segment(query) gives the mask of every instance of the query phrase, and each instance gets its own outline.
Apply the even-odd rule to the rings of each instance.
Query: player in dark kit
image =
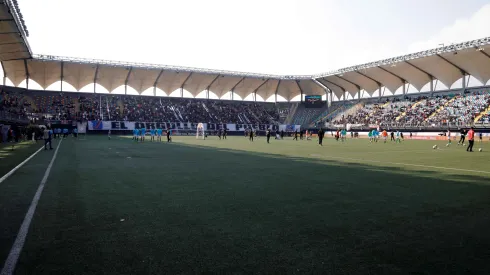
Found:
[[[321,127],[318,133],[319,143],[320,146],[324,146],[322,144],[325,132],[324,132],[322,128]]]
[[[249,133],[249,141],[252,141],[253,142],[254,135],[254,131],[251,129]]]
[[[296,130],[294,134],[294,136],[293,140],[298,140],[298,131]]]
[[[460,133],[461,135],[460,139],[458,143],[458,145],[464,145],[465,139],[467,132],[466,130],[462,129]]]
[[[267,143],[271,143],[269,142],[271,134],[271,133],[270,129],[267,129],[266,133]]]
[[[221,141],[221,130],[220,128],[217,132],[217,135]]]
[[[300,140],[303,140],[303,130],[301,130],[300,133]]]
[[[226,126],[223,130],[223,139],[227,139],[227,129]]]
[[[167,142],[171,142],[171,130],[167,130]]]

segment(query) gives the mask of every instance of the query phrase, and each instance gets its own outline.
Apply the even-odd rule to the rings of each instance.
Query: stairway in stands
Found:
[[[448,101],[440,108],[436,110],[425,119],[424,121],[428,121],[428,120],[436,115],[443,110],[452,102],[457,99],[457,96],[455,96]]]
[[[421,99],[423,100],[420,100],[416,102],[409,108],[407,109],[409,110],[415,108],[419,105],[424,101],[425,101],[425,99]],[[404,112],[400,114],[395,120],[398,121],[406,115],[406,112]]]
[[[482,111],[479,115],[475,117],[474,122],[475,123],[476,123],[480,120],[482,116],[486,114],[490,114],[490,105],[489,105],[486,110]]]

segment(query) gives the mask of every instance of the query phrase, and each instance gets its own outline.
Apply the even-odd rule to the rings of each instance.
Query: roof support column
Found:
[[[430,84],[430,91],[433,92],[434,90],[434,78],[431,77]]]
[[[277,104],[277,100],[278,90],[281,83],[281,80],[279,80],[275,90],[275,101]]]
[[[26,88],[28,91],[29,87],[29,79],[30,77],[28,68],[27,64],[27,60],[25,58],[24,60],[25,71],[26,77]]]
[[[96,93],[96,89],[97,79],[98,75],[99,65],[97,64],[94,76],[94,94]]]
[[[181,94],[181,96],[183,99],[183,95],[184,87],[186,83],[192,75],[193,73],[191,72],[187,77],[182,84],[180,88]]]
[[[63,88],[64,72],[64,62],[61,62],[61,67],[60,82],[60,91],[63,92]]]
[[[406,83],[403,83],[402,88],[403,90],[402,91],[403,95],[406,95],[406,91],[407,93],[406,88]]]
[[[130,67],[125,81],[125,96],[127,93],[127,89],[129,78],[130,76],[132,71],[132,67]],[[140,93],[139,91],[138,93]]]
[[[0,62],[4,75],[3,78],[3,86],[7,85],[6,84],[7,72],[6,73],[5,68],[3,62]]]
[[[164,71],[162,70],[161,70],[158,75],[155,81],[153,87],[153,91],[155,97],[156,95],[156,88],[159,80]]]
[[[466,81],[467,75],[465,74],[463,74],[462,81],[462,88],[465,89],[466,89],[467,86],[466,83],[467,85]]]

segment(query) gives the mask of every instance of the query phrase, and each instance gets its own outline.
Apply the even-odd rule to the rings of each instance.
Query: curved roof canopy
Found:
[[[449,87],[465,75],[471,75],[484,85],[490,80],[490,37],[383,60],[346,68],[327,73],[315,75],[280,75],[264,74],[151,64],[40,55],[33,55],[26,39],[28,33],[15,0],[0,0],[0,60],[5,75],[17,86],[26,79],[31,79],[45,89],[55,82],[62,80],[72,85],[77,91],[91,83],[98,83],[110,92],[121,86],[132,87],[139,93],[153,87],[158,88],[169,94],[178,89],[185,89],[195,97],[203,91],[211,91],[220,98],[230,90],[243,99],[252,93],[266,99],[274,95],[279,95],[289,100],[301,94],[308,95],[322,95],[330,91],[339,98],[347,92],[353,96],[364,90],[371,95],[383,87],[394,93],[403,85],[408,83],[419,90],[432,80],[436,79]]]
[[[473,76],[484,85],[490,80],[490,37],[470,41],[429,50],[355,66],[313,76],[317,80],[327,87],[339,97],[345,92],[355,95],[362,89],[371,95],[381,87],[385,87],[393,93],[405,83],[409,83],[419,90],[432,80],[438,80],[450,88],[456,81],[467,75]]]
[[[0,0],[0,61],[15,60],[29,58],[31,58],[31,51],[28,43],[26,39],[28,33],[23,20],[16,1],[12,0]]]

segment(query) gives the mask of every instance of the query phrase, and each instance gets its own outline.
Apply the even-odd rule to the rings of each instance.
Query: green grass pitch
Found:
[[[476,144],[474,149],[483,148],[483,152],[467,153],[461,145],[446,147],[444,141],[405,141],[401,144],[370,143],[365,139],[337,142],[328,136],[321,148],[316,141],[273,140],[267,145],[263,136],[251,143],[245,137],[229,137],[226,141],[211,137],[206,140],[175,136],[171,144],[153,142],[137,143],[126,137],[116,137],[88,136],[86,140],[64,139],[35,213],[15,274],[398,274],[487,274],[490,266],[490,148]],[[0,185],[0,263],[2,267],[28,208],[55,150],[40,153]],[[7,147],[0,148],[0,172],[4,174],[40,147],[40,143],[9,152]],[[440,149],[431,149],[436,143]]]

